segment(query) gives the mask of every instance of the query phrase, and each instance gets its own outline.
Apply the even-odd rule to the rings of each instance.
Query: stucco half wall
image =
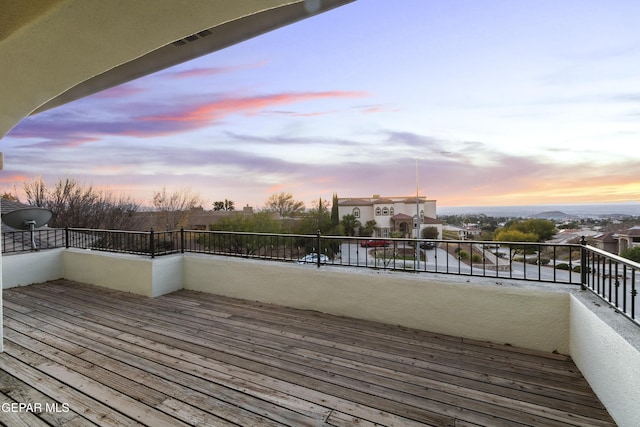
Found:
[[[250,260],[209,257],[189,256],[184,259],[184,287],[188,289],[334,314],[395,324],[463,337],[547,351],[569,352],[569,293],[548,291],[491,284],[458,283],[450,281],[436,281],[424,276],[385,271],[351,271],[337,267],[324,267],[320,269],[310,265],[297,265],[281,263],[268,263]]]
[[[636,326],[608,307],[590,293],[571,295],[570,344],[570,353],[572,358],[588,382],[619,426],[630,426],[637,427],[640,423],[640,389],[639,385],[640,375],[640,336]]]
[[[182,289],[182,279],[183,257],[179,255],[168,256],[156,259],[109,253],[70,249],[64,251],[62,258],[64,278],[71,280],[138,294],[149,297],[154,297]]]

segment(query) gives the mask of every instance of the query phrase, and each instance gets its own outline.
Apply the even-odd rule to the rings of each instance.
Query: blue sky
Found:
[[[155,190],[188,188],[200,194],[207,209],[215,200],[232,199],[239,205],[262,206],[271,193],[287,192],[308,205],[319,197],[328,198],[335,192],[342,197],[414,195],[417,158],[420,194],[437,200],[440,206],[546,204],[639,201],[640,197],[639,153],[640,119],[640,1],[499,1],[361,0],[198,59],[23,120],[2,141],[6,162],[1,184],[8,190],[40,174],[51,184],[59,177],[72,177],[88,184],[131,195],[148,205]]]

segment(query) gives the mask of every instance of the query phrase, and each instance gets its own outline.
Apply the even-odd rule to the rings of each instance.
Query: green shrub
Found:
[[[563,270],[567,270],[567,271],[571,269],[570,265],[566,263],[561,263],[556,265],[556,269]]]
[[[548,258],[528,258],[526,262],[529,264],[538,265],[546,265],[550,263],[550,259]]]
[[[636,262],[640,262],[640,246],[636,246],[623,250],[620,254],[620,256],[631,260]]]
[[[481,255],[477,254],[473,254],[472,257],[472,262],[475,263],[481,263],[483,258],[482,257]]]

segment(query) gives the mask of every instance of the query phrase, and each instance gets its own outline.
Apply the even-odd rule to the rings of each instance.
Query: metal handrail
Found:
[[[39,241],[47,243],[38,245],[40,250],[57,247],[76,248],[141,255],[153,257],[184,252],[311,264],[320,267],[324,265],[347,267],[369,268],[417,273],[435,273],[519,280],[576,285],[592,292],[625,316],[638,324],[635,301],[638,291],[640,264],[586,244],[585,240],[578,244],[458,240],[383,238],[313,235],[191,230],[153,231],[100,230],[80,228],[46,229],[36,230]],[[2,232],[2,248],[4,253],[14,253],[32,250],[31,245],[26,245],[28,231]]]
[[[636,316],[636,298],[638,294],[638,285],[640,277],[640,263],[630,260],[594,247],[588,246],[583,237],[582,242],[584,251],[583,256],[583,263],[582,288],[591,291],[612,307],[619,313],[640,325]]]

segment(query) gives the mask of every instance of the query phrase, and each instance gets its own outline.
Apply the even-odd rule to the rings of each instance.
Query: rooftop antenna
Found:
[[[15,210],[1,215],[2,222],[3,222],[8,226],[20,230],[30,230],[31,243],[33,251],[37,250],[37,246],[35,240],[34,230],[47,224],[51,220],[53,213],[48,209],[37,207],[29,207]]]

